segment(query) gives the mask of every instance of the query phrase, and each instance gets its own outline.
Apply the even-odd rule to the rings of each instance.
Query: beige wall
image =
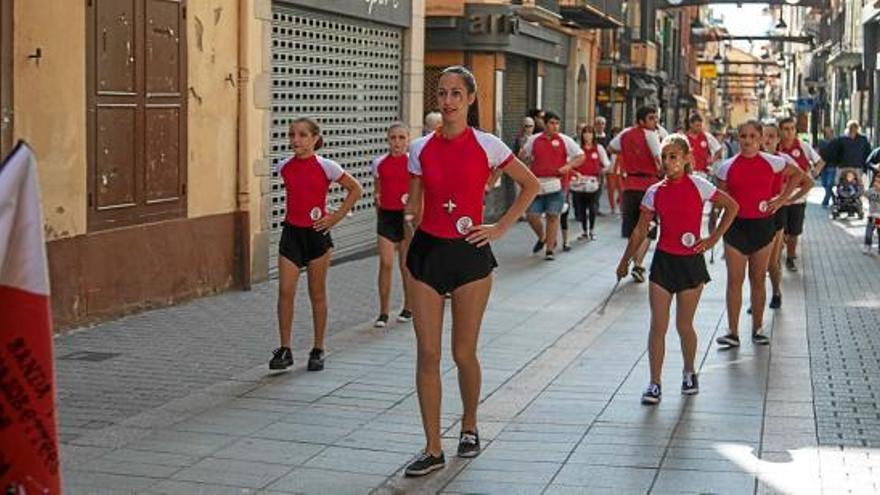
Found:
[[[238,2],[234,0],[189,0],[187,17],[188,43],[188,118],[188,217],[195,217],[236,211],[237,128],[238,104]]]
[[[71,2],[63,8],[47,8],[46,3],[30,0],[14,0],[14,138],[27,140],[37,155],[47,239],[51,240],[81,234],[86,231],[86,162],[85,17],[85,2]],[[40,60],[27,58],[38,49],[42,51]]]

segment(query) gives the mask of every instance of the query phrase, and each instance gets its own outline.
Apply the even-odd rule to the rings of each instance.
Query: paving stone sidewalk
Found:
[[[100,370],[120,356],[80,371],[89,381],[64,375],[64,363],[59,368],[65,485],[68,493],[761,493],[875,492],[878,463],[873,447],[862,444],[859,451],[835,456],[831,443],[821,443],[823,414],[816,378],[813,331],[805,329],[814,306],[828,305],[827,300],[809,301],[810,265],[797,275],[785,274],[785,308],[768,319],[773,346],[720,352],[711,342],[725,324],[723,260],[709,266],[715,281],[707,286],[697,318],[701,393],[688,399],[679,394],[681,358],[674,327],[668,336],[663,401],[658,407],[643,407],[637,402],[649,376],[645,350],[648,316],[646,287],[627,282],[602,316],[595,311],[613,284],[613,269],[624,243],[617,235],[619,218],[603,217],[598,242],[578,244],[551,264],[526,255],[532,239],[523,225],[495,247],[501,266],[484,324],[480,350],[484,376],[479,424],[485,452],[469,462],[449,456],[447,469],[422,479],[401,478],[402,467],[424,445],[414,387],[414,339],[410,327],[396,324],[385,331],[370,329],[373,259],[336,266],[330,276],[353,277],[341,306],[334,295],[333,308],[362,308],[334,318],[326,370],[321,373],[294,372],[269,377],[265,368],[266,352],[274,344],[274,285],[266,284],[249,293],[229,294],[144,314],[59,339],[57,353],[118,347],[132,364],[145,368]],[[454,453],[460,412],[455,369],[445,340],[443,422],[446,453]],[[838,235],[813,225],[820,220],[811,216],[803,259],[818,259],[809,236]],[[107,425],[81,423],[103,400],[109,401]],[[192,355],[192,368],[166,369]],[[164,356],[165,365],[147,366],[153,355]],[[119,391],[133,387],[145,391],[128,398]],[[155,393],[148,391],[152,373],[156,373]],[[78,398],[83,388],[92,389],[90,397]],[[65,406],[66,399],[78,404],[80,409]],[[879,376],[866,376],[872,388]],[[84,416],[70,420],[71,410]],[[839,348],[847,357],[854,348]]]

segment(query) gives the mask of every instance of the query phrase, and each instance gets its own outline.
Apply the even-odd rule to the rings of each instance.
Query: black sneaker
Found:
[[[288,347],[281,346],[273,351],[273,356],[269,363],[269,370],[285,370],[292,366],[294,361],[293,360],[291,349]]]
[[[308,371],[320,371],[324,369],[324,351],[320,349],[313,348],[310,353],[307,367]]]
[[[536,254],[541,251],[544,247],[545,243],[541,240],[537,240],[532,249],[532,254]]]
[[[467,458],[475,457],[480,454],[481,450],[479,438],[477,432],[466,432],[464,431],[460,433],[460,437],[457,452],[458,457]]]
[[[716,338],[716,343],[723,346],[730,347],[737,347],[741,344],[737,334],[728,333],[729,334]]]
[[[660,384],[650,383],[646,391],[642,395],[641,399],[641,403],[645,405],[654,405],[659,403],[661,399],[661,388]]]
[[[551,251],[546,251],[544,259],[546,261],[551,261],[555,260],[555,257],[553,252]]]
[[[769,305],[770,310],[771,309],[777,309],[781,308],[781,295],[776,295],[775,293],[771,298]]]
[[[374,328],[385,328],[387,325],[389,318],[390,317],[386,314],[380,314],[378,318],[376,320],[374,324]]]
[[[797,265],[795,263],[796,258],[788,258],[787,256],[786,261],[786,267],[789,271],[796,272],[798,271]]]
[[[747,308],[747,311],[746,309],[747,314],[751,315],[752,314],[752,310],[751,306]]]
[[[412,313],[411,311],[407,309],[403,309],[399,314],[397,317],[397,321],[401,323],[411,322],[412,318]]]
[[[434,471],[441,469],[445,467],[445,458],[443,453],[441,452],[439,456],[435,456],[431,455],[426,452],[422,452],[419,456],[406,467],[404,472],[405,476],[412,477],[424,476]]]
[[[641,266],[633,266],[631,273],[632,277],[636,282],[641,283],[645,282],[645,268]]]
[[[564,253],[565,252],[569,252],[573,249],[572,248],[570,244],[564,244],[562,249]]]
[[[770,338],[764,334],[762,329],[758,329],[752,333],[752,342],[757,345],[770,345]]]
[[[682,383],[682,387],[681,392],[685,395],[696,395],[699,391],[698,378],[696,373],[685,373]]]

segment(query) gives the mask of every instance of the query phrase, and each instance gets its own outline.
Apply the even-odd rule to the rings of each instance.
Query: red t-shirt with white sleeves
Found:
[[[596,145],[591,147],[583,147],[582,149],[585,154],[585,160],[581,165],[575,168],[576,171],[585,176],[590,176],[597,177],[601,175],[602,170],[610,164],[608,157],[604,149],[601,145]]]
[[[717,191],[717,187],[701,177],[687,174],[675,179],[667,178],[649,187],[644,196],[641,205],[642,209],[655,213],[659,217],[660,233],[657,248],[669,254],[686,256],[696,254],[693,248],[700,239],[700,233],[704,203],[713,199]]]
[[[788,162],[786,158],[762,152],[753,157],[747,158],[739,154],[722,162],[715,174],[719,179],[726,182],[729,193],[740,206],[738,218],[751,219],[757,219],[770,217],[771,213],[767,207],[769,202],[778,194],[774,190],[774,181],[777,175],[781,175]]]
[[[787,156],[791,157],[792,161],[805,172],[809,173],[811,165],[818,163],[822,157],[815,151],[813,147],[799,139],[795,139],[790,146],[786,146],[780,141],[779,148],[780,152]],[[794,202],[800,204],[806,203],[806,196]]]
[[[326,200],[329,187],[331,183],[338,180],[344,173],[343,168],[335,161],[316,155],[303,159],[293,157],[282,164],[279,169],[279,174],[283,180],[286,192],[286,222],[297,227],[312,227],[315,222],[326,215]]]
[[[408,157],[406,153],[396,156],[385,154],[375,159],[372,163],[371,169],[374,176],[379,179],[379,209],[394,211],[402,211],[408,199],[409,174],[408,169]]]
[[[711,160],[717,151],[721,149],[721,145],[712,135],[705,131],[695,134],[688,132],[687,137],[691,148],[691,152],[694,159],[694,165],[693,170],[697,172],[708,173],[708,167]]]
[[[658,181],[658,172],[655,158],[659,158],[661,154],[659,132],[636,126],[628,128],[616,135],[609,145],[612,151],[620,153],[620,170],[626,174],[623,186],[624,190],[646,191],[652,185]]]
[[[584,153],[575,141],[568,136],[560,133],[549,136],[543,132],[530,136],[523,148],[524,155],[533,159],[530,168],[536,177],[561,177],[559,169],[572,159]]]
[[[484,188],[492,169],[504,167],[513,160],[513,153],[497,136],[469,127],[457,136],[447,140],[440,132],[435,132],[413,141],[410,146],[408,167],[411,175],[421,177],[423,196],[423,214],[419,229],[435,237],[457,239],[465,237],[471,227],[482,224]]]

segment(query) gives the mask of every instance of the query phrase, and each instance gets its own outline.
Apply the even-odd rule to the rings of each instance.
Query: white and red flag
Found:
[[[36,164],[32,151],[24,142],[20,142],[0,165],[0,492],[5,493],[61,493],[59,455],[56,428],[55,397],[49,281]]]

